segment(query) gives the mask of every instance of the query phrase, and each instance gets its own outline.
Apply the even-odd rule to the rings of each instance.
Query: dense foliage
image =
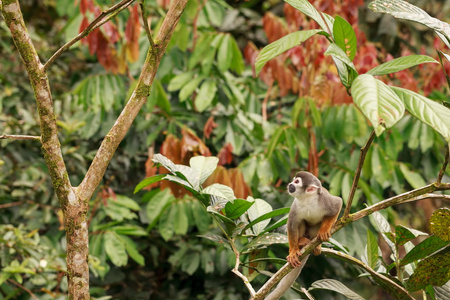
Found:
[[[230,271],[235,265],[234,245],[242,254],[243,272],[257,287],[267,280],[267,270],[274,273],[284,262],[287,251],[284,231],[270,232],[270,239],[260,242],[264,234],[283,225],[291,200],[283,189],[296,171],[305,168],[317,175],[332,193],[348,201],[360,151],[371,134],[373,124],[377,135],[367,153],[358,188],[351,204],[352,212],[435,181],[442,167],[450,131],[447,105],[448,38],[442,42],[432,34],[436,28],[427,29],[371,11],[359,0],[348,5],[322,0],[311,1],[312,6],[328,14],[324,19],[308,15],[300,5],[308,1],[226,3],[219,0],[189,2],[161,64],[146,104],[115,155],[95,196],[89,204],[91,295],[98,299],[157,299],[171,297],[178,299],[246,299],[248,293],[242,281]],[[49,70],[63,155],[73,183],[80,183],[101,141],[114,123],[136,82],[148,42],[139,11],[139,3],[135,3],[64,53]],[[64,299],[67,291],[63,218],[38,143],[32,140],[1,139],[0,166],[1,252],[0,299]],[[431,298],[447,292],[450,288],[431,289],[446,282],[413,283],[415,263],[424,264],[428,255],[448,245],[448,236],[439,236],[440,229],[428,229],[428,219],[437,208],[445,206],[445,199],[429,199],[392,208],[344,227],[333,236],[332,244],[341,251],[358,258],[371,268],[405,285],[412,291],[424,288]],[[108,1],[21,1],[22,10],[33,41],[46,59],[86,27],[99,13],[110,5]],[[33,93],[5,23],[0,21],[0,135],[40,135]],[[320,256],[309,260],[299,281],[317,297],[329,297],[331,283],[317,280],[334,278],[365,298],[394,294],[389,283],[378,281],[353,264]],[[392,113],[393,98],[421,97],[408,91],[417,92],[433,100],[434,116],[443,116],[439,122],[422,115],[424,108],[405,104]],[[365,111],[366,93],[372,86],[377,94],[387,93],[384,116],[397,115],[380,122]],[[169,1],[143,2],[152,33],[159,29]],[[437,18],[442,20],[446,12],[439,1],[429,1],[427,11],[440,12]],[[199,172],[200,179],[193,185],[187,165],[200,169],[203,164],[210,169]],[[433,216],[437,225],[448,219],[448,210],[440,209]],[[432,258],[428,260],[449,262],[447,250]],[[436,278],[448,280],[448,265],[444,264]],[[427,254],[417,253],[411,240],[427,248]],[[165,170],[173,162],[179,169]],[[391,84],[408,90],[390,89]],[[441,181],[448,182],[448,170]],[[359,14],[369,17],[362,21]],[[296,43],[289,42],[295,35]]]

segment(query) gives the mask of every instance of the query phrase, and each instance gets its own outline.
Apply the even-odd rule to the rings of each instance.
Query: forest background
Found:
[[[274,210],[290,206],[291,198],[284,189],[297,170],[307,170],[317,175],[332,193],[348,200],[360,152],[373,130],[342,84],[331,56],[324,55],[329,44],[324,36],[317,36],[271,60],[255,78],[255,60],[261,48],[292,32],[319,28],[315,22],[283,1],[252,1],[190,0],[187,4],[161,62],[146,103],[114,155],[100,185],[89,203],[90,294],[97,299],[247,299],[249,293],[240,278],[231,272],[235,264],[233,251],[217,244],[219,230],[210,216],[189,192],[170,182],[155,183],[134,193],[140,181],[165,170],[153,166],[154,155],[160,152],[175,163],[187,165],[194,155],[217,156],[219,166],[204,184],[221,183],[230,186],[238,199],[264,199]],[[29,79],[3,18],[0,23],[0,205],[1,212],[0,249],[2,269],[0,276],[0,299],[65,299],[68,288],[66,276],[66,244],[63,216],[39,142],[34,138],[41,135],[38,111]],[[136,85],[149,43],[148,36],[159,29],[171,1],[132,3],[112,20],[64,52],[48,69],[62,152],[73,186],[81,183],[102,140],[113,125]],[[439,133],[410,115],[405,115],[396,125],[374,139],[368,152],[351,208],[355,211],[434,181],[444,162],[446,141]],[[415,54],[427,54],[439,61],[436,48],[448,53],[444,43],[428,28],[367,9],[368,0],[336,1],[317,0],[311,2],[318,10],[347,20],[355,32],[358,48],[353,63],[360,74],[394,58]],[[102,11],[111,6],[109,1],[31,1],[19,1],[26,26],[39,55],[46,60],[65,43],[75,37]],[[365,298],[386,297],[385,292],[361,274],[360,269],[335,259],[318,256],[310,259],[299,282],[306,288],[319,279],[336,278]],[[379,78],[384,82],[414,91],[445,104],[449,101],[446,74],[449,62],[424,64]],[[378,235],[383,260],[389,261],[389,246],[378,233],[380,229],[373,219],[365,218],[338,231],[333,238],[355,257],[364,257],[371,240]],[[382,215],[394,226],[399,224],[429,233],[428,221],[434,210],[448,205],[448,199],[427,199],[383,210]],[[276,273],[287,253],[286,240],[245,255],[273,258],[242,271],[257,285],[262,285],[268,277],[253,271],[265,268]],[[449,1],[410,1],[445,23],[450,9]],[[311,291],[315,296],[340,297],[335,292]],[[28,135],[24,140],[8,139],[9,135]],[[448,170],[441,181],[448,182]]]

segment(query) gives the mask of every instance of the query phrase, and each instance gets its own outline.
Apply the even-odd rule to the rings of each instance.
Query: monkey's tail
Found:
[[[266,300],[277,300],[281,298],[285,293],[292,285],[300,274],[303,268],[309,257],[309,255],[308,255],[302,259],[301,264],[300,266],[295,268],[289,273],[279,282],[277,286],[265,299]]]

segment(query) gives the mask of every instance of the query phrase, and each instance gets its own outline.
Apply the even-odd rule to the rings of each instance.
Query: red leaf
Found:
[[[88,5],[88,0],[81,0],[80,3],[80,12],[84,15],[85,15]]]
[[[125,36],[127,43],[126,47],[127,51],[127,56],[128,60],[132,62],[136,61],[139,57],[139,44],[140,28],[141,30],[138,8],[137,4],[131,8],[131,13],[126,25]]]
[[[227,143],[219,152],[217,156],[219,159],[218,165],[224,165],[229,164],[231,163],[233,159],[233,155],[232,152],[233,148],[231,144],[229,143]]]
[[[88,35],[87,39],[89,47],[89,51],[91,55],[94,55],[96,53],[99,46],[99,38],[101,35],[99,29],[96,29]]]
[[[212,116],[210,116],[205,124],[203,131],[204,136],[208,139],[210,138],[211,134],[216,127],[218,126],[214,121],[214,117]]]

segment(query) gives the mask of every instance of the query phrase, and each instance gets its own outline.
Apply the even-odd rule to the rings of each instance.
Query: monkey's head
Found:
[[[308,172],[304,171],[299,171],[295,176],[292,182],[288,184],[287,188],[288,192],[291,196],[296,197],[296,198],[305,194],[307,195],[320,194],[322,193],[322,189],[321,182],[312,174]]]

